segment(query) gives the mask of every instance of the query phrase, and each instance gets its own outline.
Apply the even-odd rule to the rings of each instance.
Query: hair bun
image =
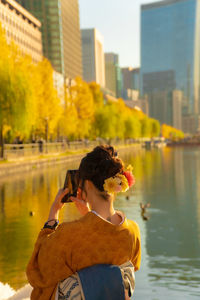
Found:
[[[116,158],[116,153],[113,147],[111,146],[103,145],[101,146],[97,146],[82,159],[79,169],[79,174],[80,178],[83,182],[86,180],[91,180],[96,187],[101,191],[104,191],[103,186],[105,179],[114,176],[114,175],[123,171],[123,163],[117,156]]]

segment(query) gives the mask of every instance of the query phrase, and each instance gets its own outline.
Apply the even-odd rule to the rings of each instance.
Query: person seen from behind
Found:
[[[123,213],[114,209],[114,205],[115,195],[119,192],[124,192],[128,190],[130,186],[134,184],[134,179],[130,165],[126,170],[123,162],[117,155],[113,147],[105,145],[106,146],[98,146],[86,155],[81,161],[78,172],[79,176],[79,185],[77,197],[70,197],[82,215],[79,220],[58,224],[59,213],[64,204],[60,201],[68,193],[68,189],[61,189],[58,193],[50,209],[48,220],[43,228],[40,232],[36,242],[32,256],[28,264],[26,272],[29,281],[33,289],[31,296],[31,300],[42,300],[69,299],[59,295],[61,287],[60,283],[66,279],[74,276],[78,271],[88,267],[101,264],[123,266],[128,262],[135,272],[140,268],[141,256],[141,246],[139,226],[134,221],[127,219]],[[128,287],[124,283],[125,293],[125,299],[129,299]],[[134,290],[134,282],[131,289]]]

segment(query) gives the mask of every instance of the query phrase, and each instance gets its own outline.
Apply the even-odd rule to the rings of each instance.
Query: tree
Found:
[[[179,139],[183,139],[184,137],[184,133],[182,131],[175,128],[166,124],[163,124],[162,127],[162,136],[168,139],[174,140]]]
[[[114,125],[115,117],[113,113],[112,115],[112,109],[113,107],[109,105],[105,105],[105,106],[101,108],[96,111],[95,116],[94,127],[95,137],[100,137],[106,139],[112,138],[116,136],[116,133]]]
[[[29,83],[24,72],[24,66],[22,58],[17,49],[13,44],[8,45],[6,41],[4,32],[0,28],[0,51],[1,55],[0,60],[0,133],[1,155],[2,159],[4,156],[4,141],[5,127],[10,127],[13,132],[19,131],[25,134],[27,134],[30,130],[29,122],[28,121],[31,114],[31,103],[29,95]]]
[[[158,136],[160,133],[160,125],[158,121],[147,117],[141,110],[128,108],[122,98],[114,102],[110,100],[105,102],[100,86],[94,82],[88,83],[84,82],[81,78],[76,78],[70,89],[65,95],[65,103],[62,105],[53,84],[53,69],[49,61],[45,59],[36,65],[29,56],[22,56],[14,43],[7,44],[4,32],[0,28],[0,134],[1,156],[3,156],[3,148],[5,133],[11,142],[17,134],[25,138],[30,138],[30,134],[44,136],[47,142],[50,135],[53,137],[66,136],[71,139],[101,137],[107,139],[122,138],[133,138],[141,136],[150,137]],[[163,127],[162,130],[167,136],[181,136],[181,132],[171,128]]]
[[[125,131],[124,136],[126,139],[129,138],[136,138],[141,136],[141,124],[139,120],[131,115],[127,117],[125,121]]]
[[[161,130],[159,121],[154,119],[151,119],[152,123],[152,128],[151,137],[157,137],[161,134],[160,133]]]
[[[58,123],[59,134],[60,132],[61,136],[63,136],[67,137],[71,139],[76,138],[77,129],[78,125],[78,114],[75,106],[69,94],[67,92],[65,95],[65,103],[63,111]]]
[[[57,92],[53,84],[53,69],[50,63],[47,59],[43,59],[37,66],[38,77],[38,81],[36,83],[35,89],[38,107],[38,116],[37,129],[40,134],[45,133],[45,138],[47,142],[49,138],[49,134],[53,134],[62,113],[61,101],[58,97]]]
[[[145,117],[142,121],[141,119],[141,131],[142,137],[151,137],[152,127],[152,123],[150,119],[146,117],[146,119]]]
[[[93,101],[94,103],[95,109],[98,109],[104,105],[104,101],[103,94],[101,90],[100,85],[95,82],[91,82],[90,84],[89,82],[89,87],[93,97]]]
[[[79,138],[89,137],[89,134],[94,116],[94,105],[93,96],[91,91],[87,83],[82,80],[81,78],[77,77],[75,81],[75,84],[70,88],[71,96],[72,106],[76,108],[78,118],[78,122],[76,136]]]
[[[119,127],[120,129],[120,124],[124,125],[120,123],[120,116],[116,105],[112,103],[107,103],[105,106],[97,110],[95,114],[95,120],[93,124],[94,128],[95,135],[96,137],[100,137],[106,139],[112,139],[120,136],[121,134]]]

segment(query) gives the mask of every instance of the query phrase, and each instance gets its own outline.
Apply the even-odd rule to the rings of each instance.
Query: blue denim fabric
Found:
[[[101,265],[96,265],[77,271],[81,282],[84,295],[86,300],[125,300],[124,287],[123,281],[120,269],[118,266],[113,265],[99,264]]]

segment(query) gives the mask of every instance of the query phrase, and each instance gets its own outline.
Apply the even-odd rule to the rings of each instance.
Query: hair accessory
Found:
[[[127,170],[123,172],[123,174],[126,178],[128,182],[129,187],[133,186],[135,183],[135,178],[132,172],[133,168],[131,165],[127,165],[129,166],[125,169]]]
[[[132,167],[130,164],[127,169],[127,171],[125,171],[121,174],[122,173],[117,173],[115,176],[105,179],[104,184],[103,186],[105,191],[110,194],[112,194],[120,192],[126,192],[129,188],[130,187],[135,184],[135,179],[132,173]]]

